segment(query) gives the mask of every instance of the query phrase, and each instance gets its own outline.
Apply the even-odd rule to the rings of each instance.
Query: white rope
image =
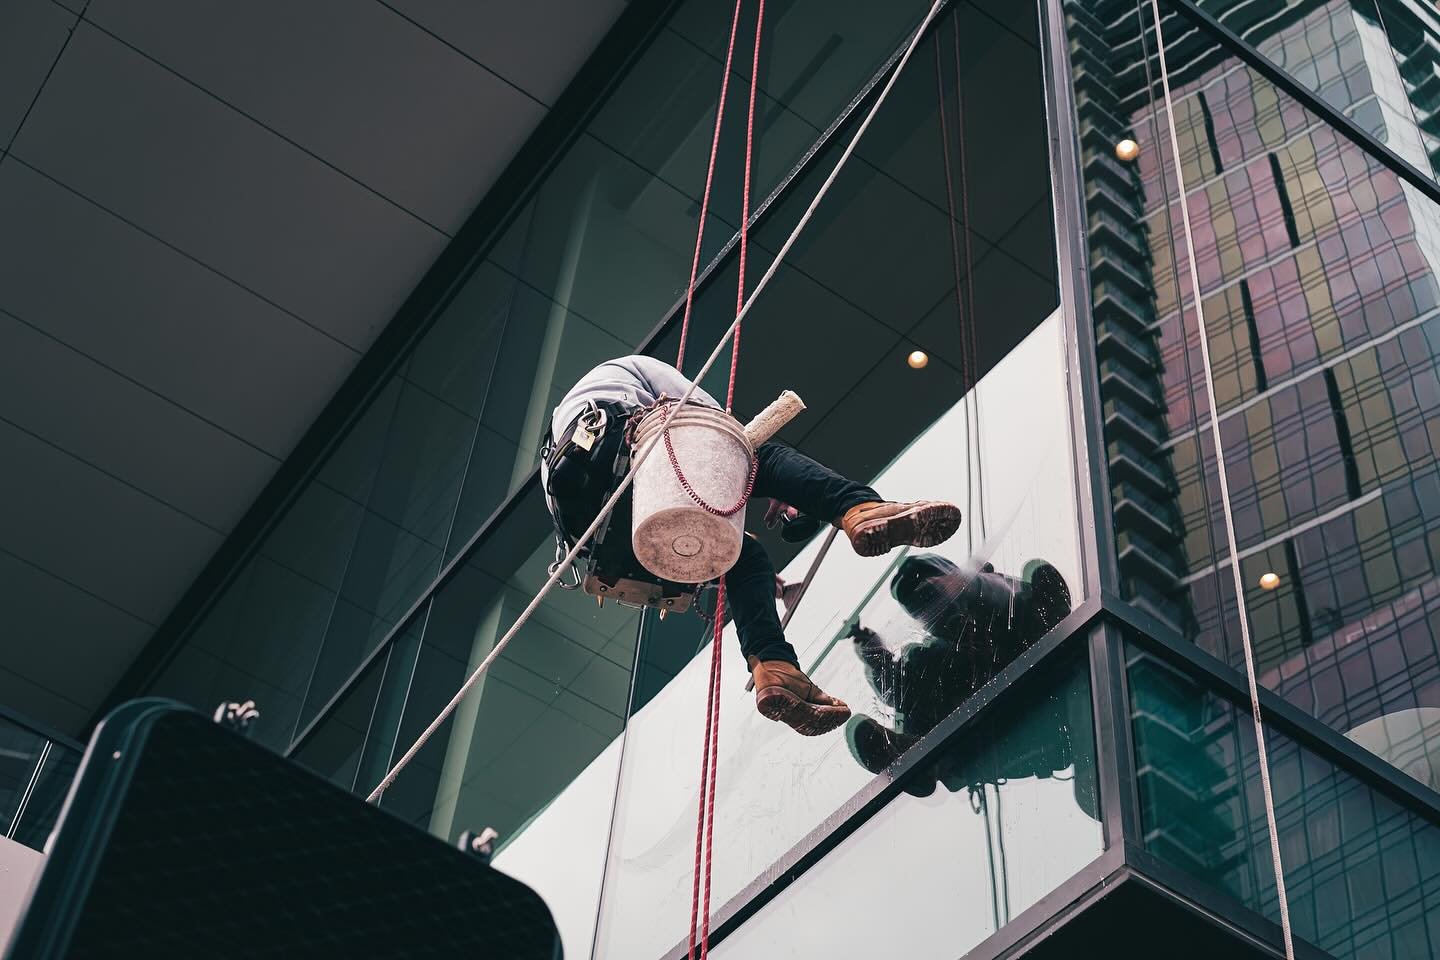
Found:
[[[386,774],[367,798],[367,802],[375,803],[476,685],[553,588],[564,570],[568,569],[630,486],[637,470],[659,444],[652,442],[639,453],[626,475],[592,522],[503,637],[477,667],[448,703]],[[835,181],[893,88],[923,34],[939,11],[943,0],[934,0],[931,8],[913,35],[897,66],[827,177],[729,327],[720,338],[705,363],[678,402],[670,406],[657,433],[663,435],[673,417],[690,398],[726,347],[733,334],[777,270]]]
[[[1198,329],[1207,399],[1221,495],[1221,503],[1233,575],[1261,780],[1274,871],[1286,960],[1295,960],[1295,954],[1271,781],[1267,747],[1258,691],[1255,661],[1249,627],[1244,585],[1234,524],[1214,386],[1213,375],[1196,261],[1196,256],[1175,120],[1158,0],[1149,0],[1155,25],[1163,94],[1169,129],[1169,140],[1174,160],[1180,208]]]

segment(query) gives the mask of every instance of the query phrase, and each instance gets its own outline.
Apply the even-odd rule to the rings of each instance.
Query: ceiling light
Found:
[[[1140,150],[1138,143],[1136,141],[1127,138],[1122,140],[1116,144],[1115,151],[1116,156],[1121,160],[1125,162],[1131,162],[1137,158]]]
[[[1280,583],[1280,578],[1275,572],[1266,572],[1259,578],[1259,584],[1262,589],[1269,591],[1276,589]]]
[[[919,350],[915,350],[910,353],[907,358],[907,362],[909,366],[917,370],[925,367],[929,363],[929,358],[926,352]]]

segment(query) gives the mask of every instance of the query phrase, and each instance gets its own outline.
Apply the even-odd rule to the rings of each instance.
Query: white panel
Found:
[[[19,922],[21,912],[28,900],[30,890],[44,862],[44,858],[40,853],[11,840],[0,838],[0,950],[5,947]]]
[[[146,621],[160,623],[223,537],[48,444],[0,422],[0,489],[0,544],[7,551]]]
[[[541,104],[378,2],[358,4],[345,0],[252,0],[243,4],[220,0],[94,0],[86,18],[450,234],[456,230],[546,111]],[[522,35],[505,35],[505,48],[522,50],[525,62],[551,65],[550,56],[538,57]]]
[[[286,455],[359,357],[355,352],[303,324],[9,158],[0,165],[0,308],[280,458]]]
[[[473,0],[464,3],[453,0],[391,0],[392,5],[547,105],[553,104],[623,8],[624,0]]]
[[[0,551],[0,609],[5,612],[7,641],[4,659],[5,667],[41,687],[64,692],[67,699],[92,710],[98,706],[153,631],[153,626],[70,585],[13,556]],[[55,724],[56,717],[29,714],[39,720]]]
[[[365,348],[397,309],[444,246],[446,236],[155,63],[82,22],[14,145],[13,154],[74,190],[259,293],[359,350]]]
[[[278,460],[7,314],[0,312],[0,418],[35,434],[221,532],[228,531],[279,464]]]

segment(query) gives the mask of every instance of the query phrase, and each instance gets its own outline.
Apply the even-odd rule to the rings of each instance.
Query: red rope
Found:
[[[701,914],[702,926],[699,954],[700,960],[707,960],[709,946],[713,851],[714,812],[717,779],[720,690],[722,667],[722,645],[725,602],[725,578],[721,577],[717,592],[717,614],[712,645],[712,680],[707,716],[707,728],[713,726],[713,736],[709,738],[709,765],[708,794],[705,798],[705,833],[703,902]]]
[[[697,816],[696,853],[692,892],[692,910],[687,957],[703,959],[708,958],[713,854],[714,813],[718,767],[718,747],[722,646],[726,597],[724,576],[718,586],[706,711],[706,722]],[[736,309],[737,319],[744,306],[754,146],[754,119],[765,0],[760,0],[757,8],[747,120]],[[681,369],[691,313],[705,219],[707,213],[742,0],[737,0],[731,31],[699,223],[676,366]],[[737,321],[733,337],[730,371],[725,409],[732,412],[738,371],[741,329]],[[752,471],[745,495],[733,513],[743,507],[753,487],[756,465],[752,460]],[[665,438],[673,467],[684,483],[667,434]],[[703,507],[715,512],[692,491],[691,496]]]
[[[697,233],[682,321],[676,368],[682,371],[686,344],[693,306],[694,293],[701,253],[704,229],[710,200],[731,70],[740,15],[743,0],[736,0],[733,16],[712,137],[712,142],[697,229]]]
[[[751,184],[754,141],[754,119],[760,57],[762,27],[764,14],[764,0],[759,0],[752,60],[751,81],[747,117],[745,159],[741,217],[736,310],[738,317],[744,307],[746,269],[748,249],[748,229],[750,217]],[[740,350],[741,326],[737,321],[734,333],[729,383],[727,392],[726,407],[727,412],[732,411]]]
[[[692,885],[692,906],[687,957],[694,960],[697,942],[702,944],[701,958],[708,954],[709,896],[710,874],[709,866],[710,852],[705,843],[706,834],[705,826],[713,812],[713,783],[711,771],[712,744],[716,741],[718,712],[718,689],[720,677],[720,639],[723,629],[724,581],[722,577],[718,593],[715,622],[715,638],[712,643],[712,656],[707,693],[706,724],[700,775],[695,856]],[[706,932],[705,940],[698,940],[697,934],[700,924],[702,862],[704,867],[706,916],[704,924]],[[707,807],[707,785],[712,786],[708,792],[709,802]]]

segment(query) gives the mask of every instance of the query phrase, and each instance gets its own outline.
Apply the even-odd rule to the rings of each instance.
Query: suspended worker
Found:
[[[680,398],[691,384],[676,368],[648,356],[628,356],[602,363],[581,378],[554,409],[542,460],[542,478],[548,507],[560,531],[580,531],[592,522],[612,489],[614,465],[628,417],[666,398]],[[961,518],[959,507],[942,501],[888,502],[869,486],[843,477],[791,447],[772,441],[759,446],[752,496],[769,497],[842,529],[857,554],[871,558],[901,545],[930,546],[944,542],[957,531]],[[763,545],[744,536],[739,558],[725,577],[729,614],[735,622],[741,648],[754,682],[758,712],[769,719],[785,723],[804,736],[820,735],[844,724],[851,714],[847,704],[823,692],[800,668],[795,649],[785,640],[776,606],[776,570]],[[723,410],[713,398],[697,387],[690,402]],[[595,411],[604,411],[604,437],[595,437],[586,424],[596,422]]]

